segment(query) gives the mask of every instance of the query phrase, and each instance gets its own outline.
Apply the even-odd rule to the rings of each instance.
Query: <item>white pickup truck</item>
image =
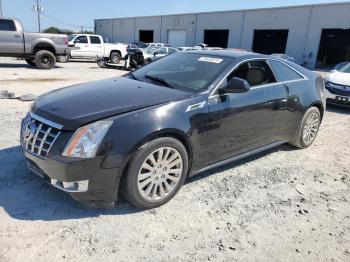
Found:
[[[101,35],[81,34],[74,34],[69,36],[70,58],[81,59],[94,59],[98,57],[101,58],[107,58],[110,63],[118,64],[121,60],[127,56],[127,44],[117,43],[113,44],[105,43]]]

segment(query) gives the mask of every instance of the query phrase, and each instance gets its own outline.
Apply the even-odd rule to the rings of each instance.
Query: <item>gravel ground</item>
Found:
[[[31,103],[14,100],[0,100],[0,261],[166,261],[346,261],[350,261],[350,111],[332,107],[328,108],[318,137],[313,146],[304,150],[298,150],[286,145],[259,155],[202,174],[188,181],[173,200],[166,205],[154,210],[144,211],[136,210],[122,199],[116,208],[108,210],[95,210],[82,207],[66,195],[47,185],[27,170],[19,144],[20,121]],[[123,71],[100,69],[93,63],[79,63],[59,64],[59,68],[49,71],[41,71],[26,66],[23,61],[0,58],[0,90],[6,89],[19,95],[27,93],[39,94],[63,86],[120,75]]]

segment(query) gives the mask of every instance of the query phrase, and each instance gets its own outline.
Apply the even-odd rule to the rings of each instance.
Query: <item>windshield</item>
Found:
[[[160,47],[152,46],[151,47],[147,47],[145,50],[146,53],[148,54],[152,54],[159,49],[160,49]]]
[[[70,35],[68,36],[68,40],[71,41],[78,35],[75,34]]]
[[[209,86],[228,65],[234,61],[232,58],[190,53],[177,53],[170,55],[156,61],[133,72],[130,77],[140,81],[148,82],[176,89],[195,92],[201,91],[208,88]]]
[[[342,63],[339,65],[338,65],[336,69],[340,72],[346,73],[350,73],[350,62],[345,62],[347,63]]]

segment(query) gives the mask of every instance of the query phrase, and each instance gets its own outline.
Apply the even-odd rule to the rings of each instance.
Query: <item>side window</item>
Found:
[[[172,48],[168,48],[169,52],[169,54],[172,54],[178,52],[176,49]]]
[[[89,43],[88,42],[87,36],[79,36],[73,41],[75,42],[85,44]]]
[[[17,31],[16,28],[14,21],[10,20],[8,20],[0,19],[0,31]]]
[[[294,80],[303,79],[303,77],[293,70],[287,66],[280,62],[275,60],[270,60],[269,62],[271,65],[274,72],[276,76],[278,81],[281,82]]]
[[[97,36],[92,36],[88,37],[90,38],[90,43],[93,44],[101,44],[101,41],[99,37]]]
[[[276,81],[270,68],[266,62],[264,61],[251,61],[241,65],[227,78],[227,82],[228,82],[234,77],[242,78],[243,79],[247,81],[250,85],[251,86],[257,86],[271,83],[275,83]]]
[[[162,54],[167,54],[166,50],[167,49],[163,47],[158,49],[157,48],[157,52],[156,50],[157,54],[164,55]]]

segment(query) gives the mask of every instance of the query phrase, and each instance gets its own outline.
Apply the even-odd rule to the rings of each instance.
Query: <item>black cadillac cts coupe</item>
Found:
[[[252,53],[227,51],[194,51],[173,54],[148,65],[123,77],[78,85],[54,91],[37,98],[22,123],[21,142],[29,169],[57,188],[68,193],[82,203],[98,206],[110,206],[114,204],[120,191],[129,202],[140,208],[153,208],[164,204],[176,194],[187,177],[216,166],[287,143],[304,149],[312,144],[317,134],[325,109],[325,93],[323,80],[316,74],[286,60]]]

